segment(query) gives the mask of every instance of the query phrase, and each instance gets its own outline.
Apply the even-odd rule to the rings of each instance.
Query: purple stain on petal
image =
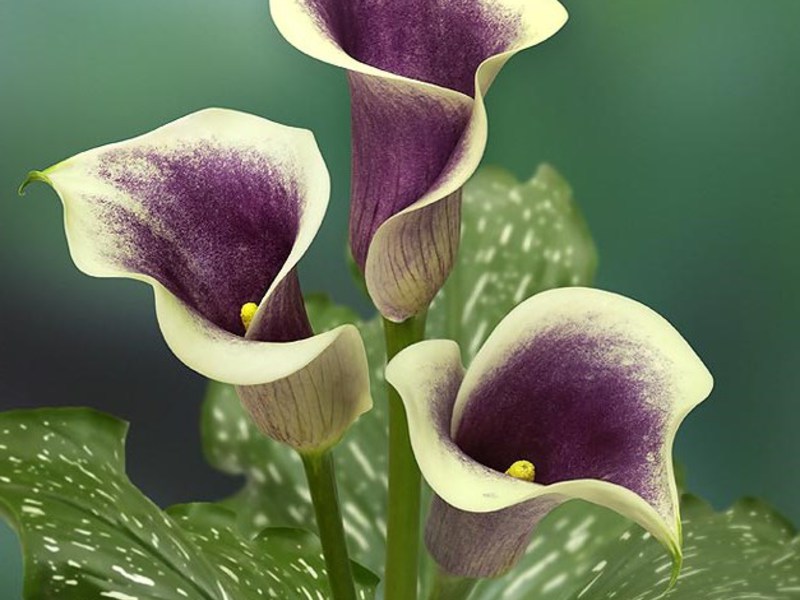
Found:
[[[353,257],[363,270],[369,246],[376,231],[386,220],[415,202],[441,177],[456,150],[470,117],[471,107],[467,104],[454,104],[434,96],[427,96],[409,88],[401,94],[391,87],[395,84],[374,77],[351,73],[349,77],[352,99],[353,145],[353,176],[351,198],[350,239]]]
[[[560,327],[541,334],[512,353],[509,361],[488,374],[470,397],[464,409],[456,436],[456,443],[468,456],[493,469],[503,472],[517,460],[530,460],[536,467],[536,482],[546,484],[584,478],[594,478],[618,484],[634,491],[653,504],[658,504],[658,475],[653,463],[661,460],[667,412],[656,405],[665,385],[652,355],[629,340],[612,336],[602,338],[590,336],[573,327]]]
[[[473,96],[475,72],[482,61],[491,56],[507,50],[519,35],[522,26],[520,15],[497,3],[483,0],[307,0],[322,26],[344,51],[360,62],[403,76],[456,90]]]
[[[263,317],[252,323],[247,332],[246,337],[252,340],[279,342],[289,342],[307,338],[312,336],[313,332],[305,306],[296,270],[295,268],[285,276],[277,287],[270,295],[267,305],[262,307]]]
[[[353,146],[353,167],[350,228],[351,251],[357,264],[364,270],[367,254],[375,232],[388,219],[420,199],[457,159],[457,149],[470,117],[472,106],[466,99],[459,101],[422,89],[417,85],[351,72],[349,78],[352,102]],[[469,0],[306,0],[319,24],[344,51],[360,62],[416,80],[435,84],[473,96],[475,74],[480,64],[489,57],[509,49],[520,34],[522,26],[520,15],[493,2]]]
[[[127,269],[153,277],[180,299],[219,327],[238,335],[244,334],[240,316],[241,306],[249,301],[259,303],[290,253],[298,232],[301,204],[291,176],[254,150],[226,148],[210,141],[166,150],[159,148],[113,149],[101,156],[97,174],[134,201],[125,207],[96,196],[92,201],[105,227],[118,241],[119,254],[115,259]]]

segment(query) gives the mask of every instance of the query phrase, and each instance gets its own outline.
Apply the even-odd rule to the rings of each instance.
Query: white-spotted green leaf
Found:
[[[672,561],[658,542],[642,529],[610,511],[581,502],[571,502],[557,509],[542,522],[522,561],[504,577],[479,584],[471,600],[524,600],[531,598],[546,600],[610,600],[614,598],[629,600],[732,600],[736,599],[785,600],[800,598],[800,540],[791,525],[760,501],[744,499],[725,512],[715,513],[704,501],[685,495],[682,502],[684,564],[675,587],[666,592],[671,577]]]
[[[788,600],[800,598],[800,540],[791,525],[764,504],[755,500],[741,500],[726,512],[716,513],[704,502],[694,497],[684,496],[682,504],[684,543],[684,565],[675,587],[665,594],[670,581],[672,562],[661,546],[644,530],[609,511],[581,502],[571,502],[554,511],[540,526],[525,557],[510,573],[499,579],[480,583],[470,600],[578,600],[654,600],[662,598],[666,600]]]
[[[252,600],[264,598],[328,598],[330,593],[318,539],[304,532],[264,531],[254,539],[241,537],[233,526],[234,515],[220,508],[206,507],[179,510],[177,519],[160,510],[129,481],[124,470],[124,442],[127,426],[121,421],[89,409],[44,409],[0,414],[0,510],[20,534],[25,556],[25,599],[86,600],[90,598],[120,600]],[[358,568],[362,583],[358,592],[367,599],[378,581]]]
[[[586,223],[575,202],[570,186],[553,167],[543,164],[529,181],[521,183],[507,171],[496,167],[481,169],[465,186],[463,192],[461,241],[456,266],[431,307],[428,326],[429,337],[442,337],[459,341],[465,361],[472,358],[493,329],[514,306],[538,292],[565,286],[591,286],[597,266],[597,252]]]
[[[213,466],[229,474],[246,476],[245,485],[238,493],[221,503],[237,513],[242,532],[253,534],[265,527],[302,527],[315,531],[316,525],[302,465],[295,452],[259,434],[241,405],[233,387],[211,382],[203,405],[202,434],[206,456]],[[351,558],[378,572],[382,572],[385,530],[385,509],[387,482],[385,387],[382,373],[384,361],[381,326],[377,320],[358,325],[368,353],[374,408],[361,416],[334,451],[338,489]],[[311,313],[314,329],[319,332],[337,326],[345,313],[332,306],[317,305]]]
[[[167,512],[191,537],[206,557],[229,577],[239,587],[237,598],[259,597],[268,598],[310,598],[322,600],[330,597],[327,581],[327,572],[319,540],[314,534],[302,529],[280,528],[265,528],[252,539],[242,537],[233,512],[216,504],[199,503],[171,507]],[[370,599],[379,579],[372,573],[354,562],[353,573],[357,586],[358,599]],[[310,587],[306,584],[309,580],[316,583]],[[262,584],[269,581],[269,589]]]

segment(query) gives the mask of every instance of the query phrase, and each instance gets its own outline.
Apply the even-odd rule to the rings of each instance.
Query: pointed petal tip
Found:
[[[671,549],[671,552],[673,563],[670,581],[667,588],[664,593],[664,596],[675,587],[682,569],[683,557],[682,549],[679,547]]]
[[[17,191],[18,195],[21,197],[26,195],[26,188],[32,183],[37,181],[45,183],[52,186],[50,179],[46,176],[44,171],[39,171],[33,170],[28,173],[24,181],[20,185]]]

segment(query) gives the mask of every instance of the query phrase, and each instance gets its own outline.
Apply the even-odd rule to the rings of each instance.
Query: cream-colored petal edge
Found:
[[[160,144],[164,149],[172,146],[175,140],[195,140],[199,142],[223,135],[226,145],[258,149],[293,177],[301,204],[301,210],[298,234],[289,256],[259,305],[263,307],[271,294],[287,274],[295,267],[314,239],[326,212],[330,194],[330,176],[313,134],[308,130],[282,125],[254,115],[229,109],[210,108],[198,111],[137,137],[86,151],[46,169],[39,178],[46,180],[57,192],[63,202],[65,228],[71,256],[79,269],[89,275],[99,277],[130,277],[147,280],[148,278],[124,271],[103,261],[102,240],[95,236],[80,235],[81,230],[91,218],[91,211],[78,195],[70,191],[76,188],[124,200],[124,195],[109,184],[92,175],[91,170],[99,156],[118,147],[154,146]],[[260,310],[255,316],[254,321],[260,320]]]
[[[320,26],[303,0],[270,0],[270,12],[275,25],[286,40],[297,49],[311,57],[346,70],[419,86],[422,93],[469,98],[460,92],[434,84],[402,76],[364,63],[347,54]],[[486,60],[484,65],[496,58],[505,56],[503,63],[516,52],[541,42],[555,34],[563,25],[568,17],[566,10],[557,0],[500,0],[500,6],[520,14],[523,24],[521,36],[509,51]],[[490,68],[479,81],[489,85],[493,76]],[[502,63],[495,68],[502,68]]]
[[[390,361],[386,368],[386,379],[398,392],[406,408],[411,443],[422,473],[435,492],[451,505],[462,510],[473,512],[491,512],[529,499],[532,490],[544,489],[541,485],[528,483],[506,476],[484,466],[465,455],[453,442],[449,431],[450,411],[464,376],[459,347],[456,343],[448,340],[430,340],[415,344],[405,349]]]
[[[478,68],[475,79],[476,91],[470,120],[456,150],[439,178],[423,197],[402,211],[391,217],[378,228],[371,243],[365,267],[365,280],[370,295],[380,312],[391,321],[400,322],[424,310],[444,283],[452,265],[442,270],[444,274],[440,281],[428,282],[427,293],[420,299],[411,294],[412,300],[405,305],[400,305],[398,289],[414,287],[414,281],[423,279],[428,274],[420,269],[398,275],[399,271],[392,263],[396,261],[394,243],[402,230],[404,222],[412,214],[454,195],[472,175],[479,165],[484,153],[488,137],[488,121],[484,98],[493,80],[505,64],[517,53],[544,41],[553,35],[566,23],[567,13],[558,2],[533,2],[531,6],[546,5],[550,8],[543,12],[543,19],[538,29],[528,28],[528,33],[513,49],[486,59]],[[447,231],[439,231],[440,237],[446,237]],[[439,256],[439,261],[446,261],[448,256]],[[438,246],[447,247],[445,243],[439,241]],[[404,93],[402,89],[398,89],[398,94]]]
[[[292,167],[302,205],[298,235],[289,257],[259,305],[264,306],[271,293],[298,262],[316,235],[327,208],[330,186],[329,175],[312,133],[307,130],[284,126],[253,115],[228,109],[212,108],[196,112],[138,137],[86,151],[32,176],[53,186],[63,203],[65,228],[70,253],[77,267],[86,274],[97,277],[123,277],[143,281],[153,287],[158,321],[167,343],[179,359],[192,369],[212,379],[237,385],[252,385],[280,379],[306,366],[332,344],[345,329],[341,328],[304,340],[285,344],[247,341],[215,326],[173,295],[157,281],[146,275],[125,270],[104,260],[103,245],[115,243],[91,233],[92,212],[82,197],[93,194],[121,199],[121,192],[91,174],[96,159],[102,154],[117,147],[154,146],[170,147],[175,139],[200,141],[223,134],[227,143],[240,143],[263,150],[275,163]]]
[[[154,288],[158,321],[165,340],[175,355],[190,368],[211,379],[237,385],[254,385],[282,379],[304,368],[334,344],[342,336],[349,340],[356,336],[358,344],[351,343],[349,352],[359,360],[364,351],[360,336],[353,325],[345,325],[300,341],[275,343],[247,340],[216,327],[183,303],[156,282],[149,281]]]
[[[549,485],[521,481],[488,468],[465,455],[453,442],[449,433],[436,426],[441,414],[454,399],[448,395],[456,392],[453,382],[461,381],[464,373],[457,344],[451,341],[431,340],[416,344],[402,351],[387,365],[386,379],[398,391],[406,409],[412,447],[423,475],[435,493],[449,504],[461,510],[480,513],[497,511],[537,498],[551,497],[555,501],[582,499],[607,507],[640,524],[665,546],[678,563],[680,555],[680,523],[665,522],[652,506],[635,493],[621,486],[594,479],[575,480]]]
[[[307,366],[283,378],[270,383],[253,386],[237,386],[238,393],[257,425],[265,434],[302,452],[319,452],[335,445],[358,417],[372,407],[367,359],[362,340],[356,327],[346,326],[340,329],[330,345]]]
[[[544,41],[561,29],[568,19],[566,9],[556,0],[502,0],[499,5],[521,15],[523,25],[521,35],[508,51],[489,57],[478,67],[475,77],[475,96],[470,121],[455,153],[439,178],[423,197],[382,224],[373,238],[365,265],[365,280],[370,295],[381,314],[390,320],[400,322],[424,310],[443,284],[452,266],[447,252],[437,254],[437,262],[444,264],[438,281],[430,281],[431,273],[420,264],[403,265],[403,254],[394,243],[403,230],[403,222],[408,215],[454,195],[477,168],[483,155],[488,135],[488,126],[484,98],[492,82],[505,63],[517,53]],[[321,27],[301,0],[271,0],[270,8],[274,22],[287,41],[309,56],[348,70],[385,79],[386,87],[394,87],[399,96],[419,94],[439,96],[442,102],[459,105],[473,100],[462,93],[433,84],[412,79],[367,65],[348,55]],[[435,251],[453,246],[446,240],[448,227],[431,235],[437,239],[428,245]],[[426,281],[425,289],[413,291],[419,281]]]
[[[668,413],[662,456],[655,462],[667,468],[663,504],[659,511],[636,494],[620,486],[595,480],[570,481],[547,486],[550,490],[570,496],[583,498],[611,508],[637,521],[671,549],[680,545],[679,500],[675,481],[672,448],[677,429],[688,413],[708,396],[713,386],[713,378],[703,363],[686,341],[664,318],[642,304],[620,295],[590,288],[563,288],[538,294],[524,302],[507,315],[487,340],[467,372],[454,407],[451,433],[457,430],[466,403],[483,378],[508,359],[521,346],[541,332],[558,325],[578,322],[586,334],[607,332],[622,333],[661,356],[669,395],[659,398],[659,407]]]
[[[600,336],[607,332],[622,333],[663,355],[669,362],[673,394],[669,407],[680,420],[693,408],[708,396],[713,386],[713,378],[701,360],[680,333],[663,317],[643,304],[619,294],[591,288],[569,287],[546,291],[535,295],[514,308],[497,326],[476,356],[466,376],[454,408],[453,429],[457,428],[465,403],[483,376],[505,361],[506,357],[518,347],[542,332],[558,325],[580,323],[588,335],[596,331]]]

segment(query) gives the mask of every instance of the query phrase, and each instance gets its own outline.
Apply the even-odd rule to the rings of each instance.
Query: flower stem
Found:
[[[437,568],[434,580],[433,587],[429,596],[429,600],[466,600],[471,594],[479,580],[460,577],[447,574]]]
[[[333,600],[355,600],[356,596],[350,560],[348,554],[338,498],[332,452],[328,450],[321,453],[300,453],[303,462],[315,511],[317,523],[326,564]]]
[[[421,483],[420,472],[411,448],[406,415],[401,399],[392,386],[388,385],[389,435],[389,490],[387,522],[387,546],[385,576],[385,600],[414,600],[417,596],[417,579],[420,539],[420,503]],[[424,338],[425,313],[398,324],[384,319],[384,328],[388,361],[404,348]]]

